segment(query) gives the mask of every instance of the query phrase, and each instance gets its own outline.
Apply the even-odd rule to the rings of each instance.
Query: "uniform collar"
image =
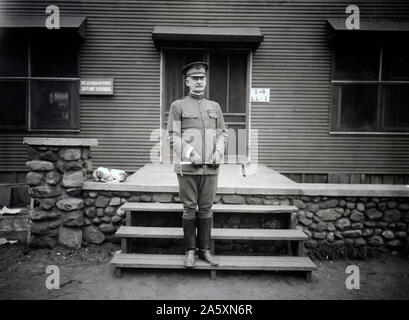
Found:
[[[203,99],[204,98],[204,94],[197,94],[190,92],[188,93],[189,97],[199,100]]]

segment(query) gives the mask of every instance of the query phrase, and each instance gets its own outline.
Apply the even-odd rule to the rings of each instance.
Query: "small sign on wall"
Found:
[[[113,78],[88,78],[84,79],[80,79],[80,94],[83,95],[113,95]]]
[[[268,88],[251,88],[250,95],[251,102],[270,102],[270,89]]]

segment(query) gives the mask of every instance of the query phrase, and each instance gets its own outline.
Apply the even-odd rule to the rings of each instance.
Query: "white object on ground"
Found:
[[[98,167],[93,173],[93,178],[94,176],[95,181],[110,182],[122,182],[126,180],[127,176],[126,172],[123,170],[114,169],[110,169],[102,167]]]
[[[18,242],[18,240],[8,240],[5,238],[0,238],[0,245],[3,245],[9,243],[9,244],[13,244]]]
[[[12,208],[14,209],[9,208],[6,206],[4,206],[0,211],[0,215],[6,214],[11,215],[17,214],[21,212],[22,209],[23,211],[23,208]]]

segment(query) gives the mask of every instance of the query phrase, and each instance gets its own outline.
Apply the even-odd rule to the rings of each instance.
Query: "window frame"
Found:
[[[31,45],[36,37],[31,37],[29,32],[25,40],[27,43],[27,76],[0,76],[0,80],[4,81],[23,80],[27,82],[25,111],[25,120],[26,122],[24,126],[10,126],[0,125],[0,131],[13,131],[36,132],[80,132],[80,100],[79,91],[76,92],[73,103],[77,109],[75,118],[76,128],[66,129],[36,129],[31,127],[32,123],[31,104],[31,84],[33,80],[63,81],[68,82],[76,82],[79,89],[80,73],[80,50],[77,50],[76,56],[77,66],[76,74],[79,76],[75,77],[46,77],[32,76],[31,63]]]
[[[329,134],[336,135],[409,135],[409,127],[390,129],[389,130],[385,128],[385,109],[382,105],[383,99],[382,94],[383,86],[388,85],[409,85],[409,80],[382,80],[383,62],[383,55],[384,47],[388,44],[384,41],[382,39],[377,47],[379,51],[378,73],[377,80],[338,80],[334,79],[336,66],[336,46],[331,49],[330,91],[330,106],[329,129]],[[335,86],[348,84],[365,84],[376,85],[377,89],[376,121],[376,130],[374,131],[344,130],[340,128],[341,114],[341,105],[334,105],[334,96],[337,92]]]

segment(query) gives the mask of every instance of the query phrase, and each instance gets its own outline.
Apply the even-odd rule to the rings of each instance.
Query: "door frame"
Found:
[[[208,52],[212,50],[217,51],[243,51],[247,52],[247,66],[246,89],[246,113],[245,117],[246,121],[246,140],[246,158],[248,163],[250,161],[251,139],[251,108],[250,91],[252,84],[252,74],[253,52],[252,48],[222,48],[218,49],[212,48],[206,48],[172,47],[160,47],[160,96],[159,100],[160,106],[160,133],[163,129],[166,130],[164,126],[165,122],[164,115],[165,117],[165,107],[163,104],[164,84],[163,82],[165,78],[164,73],[164,51],[169,49],[182,50],[190,49],[201,50],[206,51],[207,60],[209,57]],[[163,159],[162,155],[163,151],[163,136],[164,135],[160,134],[160,163],[163,163]],[[208,93],[209,87],[207,84],[206,89],[206,93]],[[208,80],[211,81],[209,76]]]

